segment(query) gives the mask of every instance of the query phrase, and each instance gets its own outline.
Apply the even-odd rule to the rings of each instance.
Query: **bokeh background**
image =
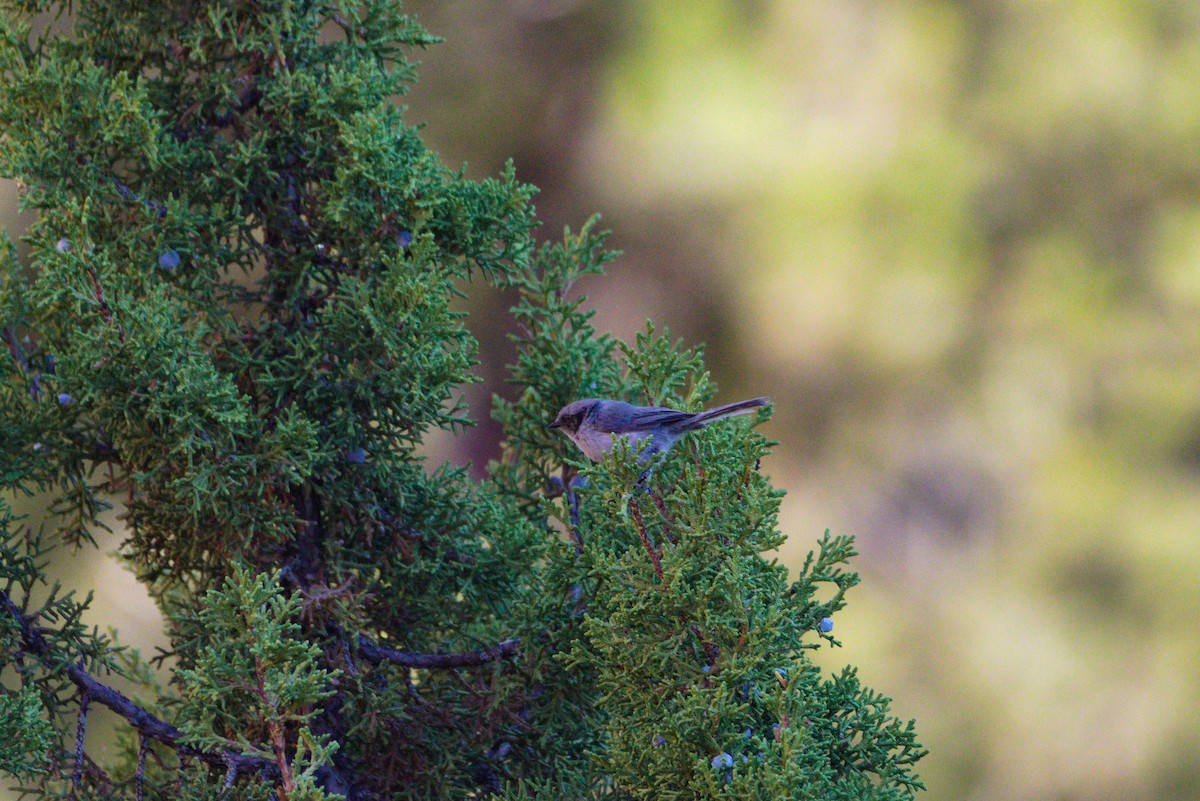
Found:
[[[422,54],[421,82],[403,102],[446,162],[482,179],[513,158],[521,179],[537,185],[543,239],[600,211],[623,258],[586,286],[598,327],[629,339],[650,318],[690,344],[703,343],[724,401],[768,393],[777,409],[764,431],[780,443],[765,468],[784,490],[785,560],[796,566],[825,528],[858,535],[862,581],[835,626],[844,647],[820,657],[832,669],[855,663],[866,682],[893,697],[896,714],[914,718],[930,754],[920,766],[930,801],[1200,798],[1200,92],[1200,6],[1191,0],[969,1],[809,0],[430,0],[407,5],[444,42]],[[487,414],[511,356],[505,294],[473,286],[469,304],[486,382],[469,390],[477,428],[431,445],[430,459],[485,465],[499,437]],[[100,596],[93,622],[119,624],[124,641],[149,650],[159,637],[155,614],[114,558],[103,555],[69,565]],[[0,190],[0,221],[19,230],[12,191]]]

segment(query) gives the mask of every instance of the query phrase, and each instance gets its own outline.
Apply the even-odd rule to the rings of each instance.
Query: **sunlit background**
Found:
[[[1200,796],[1200,181],[1200,6],[1191,0],[1128,2],[777,0],[638,2],[431,0],[408,5],[445,43],[428,50],[407,114],[446,162],[482,179],[513,158],[521,178],[538,186],[543,239],[600,211],[623,258],[586,287],[599,327],[629,339],[650,318],[690,344],[703,343],[723,401],[767,393],[777,409],[765,431],[780,443],[766,468],[787,495],[782,524],[791,539],[782,557],[795,565],[826,528],[859,535],[861,584],[835,626],[844,647],[821,657],[831,669],[853,662],[867,683],[894,697],[897,715],[914,718],[930,754],[920,766],[930,801],[1052,799],[1186,799]],[[470,390],[477,427],[456,441],[438,440],[430,458],[485,465],[499,436],[487,418],[491,392],[504,393],[508,297],[476,286],[470,304],[486,383]],[[92,622],[119,624],[123,640],[148,649],[158,636],[156,616],[114,559],[74,563],[100,598]],[[0,218],[18,228],[11,189],[0,192]]]

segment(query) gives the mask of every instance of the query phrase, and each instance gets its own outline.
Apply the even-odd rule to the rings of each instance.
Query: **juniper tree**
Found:
[[[771,444],[741,420],[690,435],[647,474],[627,446],[590,465],[546,424],[566,402],[591,395],[698,410],[715,396],[700,356],[650,328],[628,345],[593,330],[575,285],[614,257],[592,223],[536,248],[533,190],[507,171],[479,183],[441,165],[393,101],[415,77],[408,53],[435,41],[390,2],[131,2],[0,2],[0,170],[18,180],[24,206],[36,212],[23,255],[3,240],[0,478],[6,495],[31,494],[48,509],[44,520],[19,519],[0,509],[0,771],[34,794],[66,798],[565,798],[909,798],[919,787],[913,726],[890,716],[887,699],[862,686],[852,669],[826,676],[809,659],[811,649],[835,643],[828,624],[853,584],[851,539],[825,535],[794,581],[777,561],[779,496],[761,469]],[[476,344],[451,300],[480,282],[516,291],[514,400],[493,402],[506,440],[485,481],[420,458],[428,433],[469,425],[458,391],[471,380]],[[160,607],[170,648],[151,666],[82,623],[87,601],[57,592],[45,564],[51,551],[87,552],[103,510],[118,504],[128,531],[119,553]],[[97,706],[118,715],[118,733],[99,762],[82,740]],[[131,698],[112,689],[113,673],[140,688]]]

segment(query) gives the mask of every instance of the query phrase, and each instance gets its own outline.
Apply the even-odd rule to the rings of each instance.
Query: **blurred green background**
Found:
[[[630,339],[648,316],[690,343],[704,343],[724,401],[768,393],[777,410],[765,433],[781,442],[765,468],[784,489],[785,559],[796,565],[825,528],[858,534],[862,582],[835,626],[845,648],[821,655],[825,665],[857,664],[865,681],[893,697],[898,715],[915,718],[930,755],[920,766],[930,801],[969,799],[1179,799],[1200,797],[1200,180],[1200,6],[1190,0],[1151,2],[692,1],[462,0],[407,4],[444,43],[424,52],[421,82],[404,102],[445,161],[477,178],[495,174],[511,155],[523,180],[536,184],[545,239],[599,211],[624,257],[586,288],[601,328]],[[486,381],[468,392],[478,428],[431,444],[431,459],[486,464],[499,435],[487,417],[491,392],[504,393],[508,296],[478,287],[469,303]],[[159,635],[154,611],[114,560],[98,558],[69,565],[101,597],[92,622],[119,624],[123,640],[147,649]],[[19,229],[12,190],[0,190],[0,221]]]

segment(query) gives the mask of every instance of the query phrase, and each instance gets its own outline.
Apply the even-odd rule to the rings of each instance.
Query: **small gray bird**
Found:
[[[657,454],[667,452],[684,433],[700,429],[719,419],[748,413],[767,404],[768,398],[760,397],[732,403],[698,413],[690,413],[661,407],[639,406],[615,400],[591,399],[578,400],[563,407],[549,427],[558,429],[571,439],[590,460],[599,462],[612,447],[615,436],[626,436],[635,450],[643,440],[650,439],[638,459],[644,463]]]

